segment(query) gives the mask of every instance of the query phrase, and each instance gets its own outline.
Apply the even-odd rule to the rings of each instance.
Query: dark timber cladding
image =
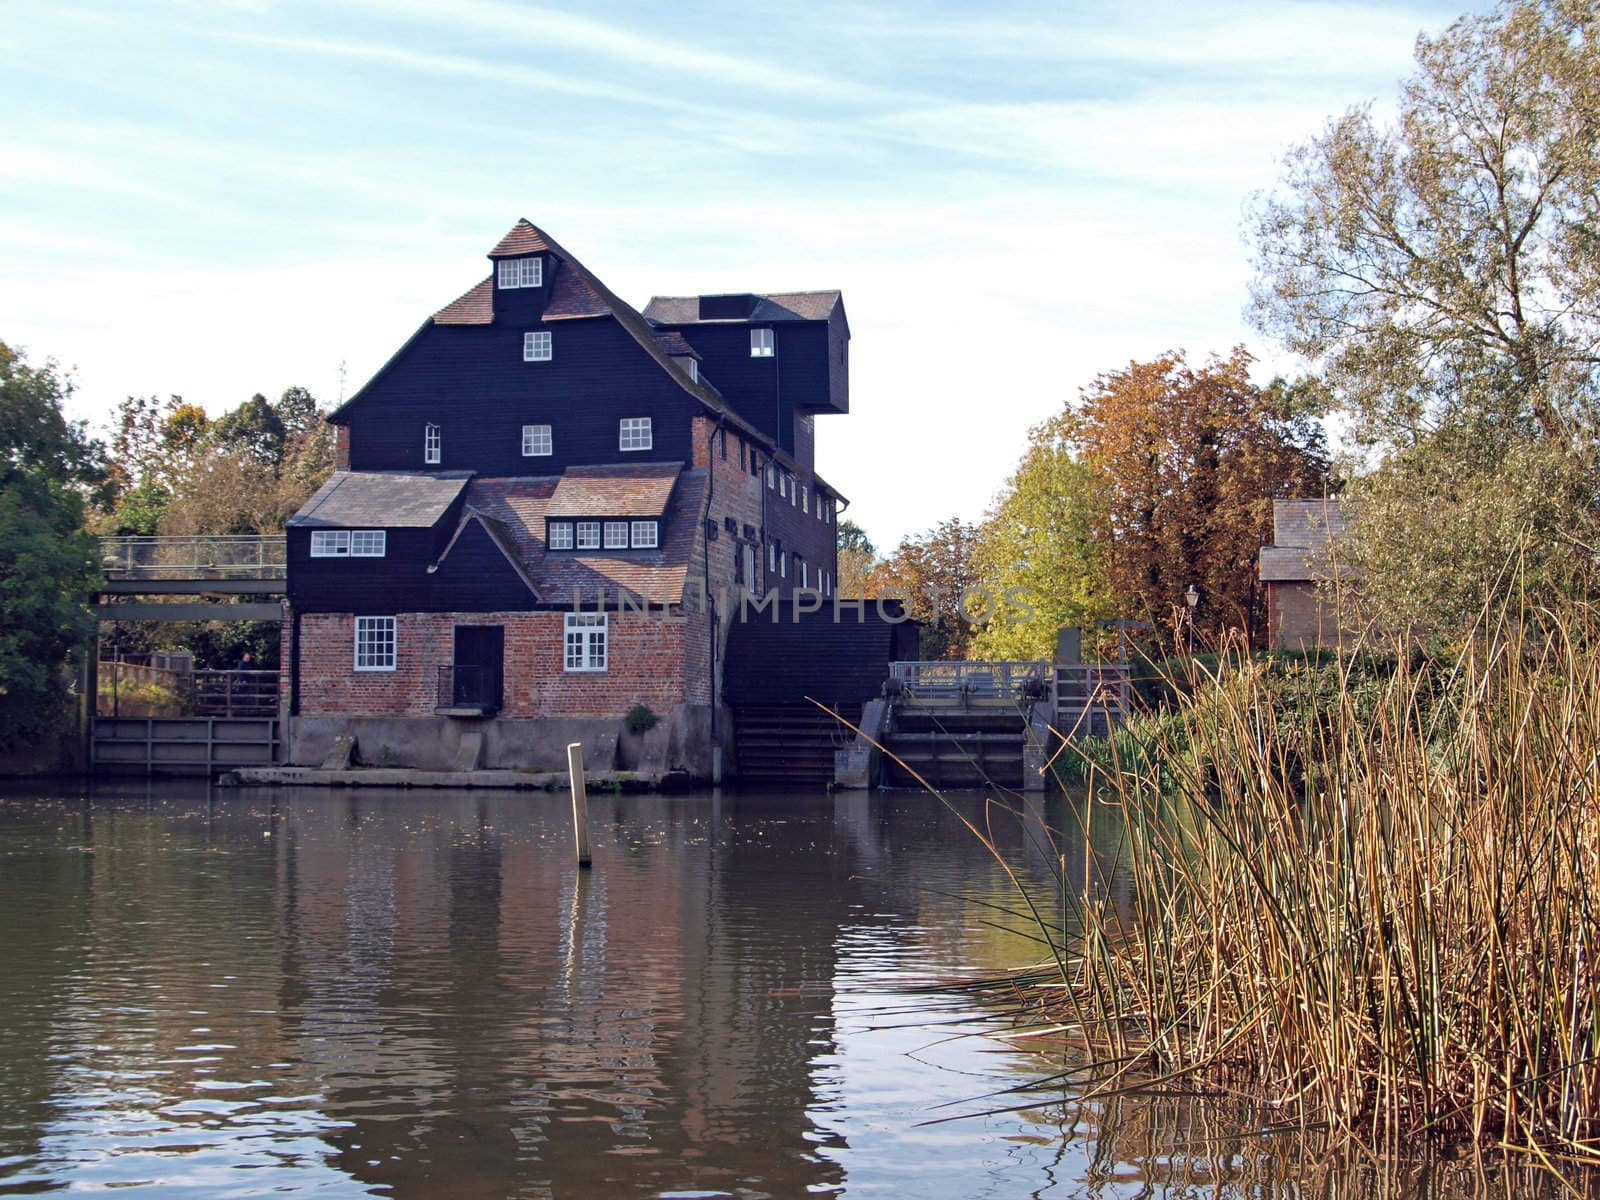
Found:
[[[829,706],[859,704],[881,697],[892,661],[916,658],[917,623],[898,619],[902,614],[898,601],[883,601],[881,614],[877,601],[841,602],[838,607],[826,600],[818,611],[795,614],[792,604],[780,605],[775,623],[768,614],[746,610],[743,619],[735,618],[729,632],[725,696],[732,705],[808,705],[813,700]]]

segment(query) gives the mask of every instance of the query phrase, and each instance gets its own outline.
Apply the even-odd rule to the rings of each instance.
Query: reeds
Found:
[[[1106,1067],[1098,1086],[1105,1095],[1156,1085],[1245,1098],[1273,1122],[1346,1131],[1377,1147],[1399,1148],[1426,1137],[1515,1146],[1566,1159],[1600,1161],[1600,797],[1600,616],[1589,612],[1504,617],[1443,664],[1398,654],[1379,675],[1336,666],[1324,687],[1297,691],[1292,677],[1241,652],[1226,656],[1216,678],[1197,679],[1175,711],[1081,760],[1090,787],[1085,820],[1114,816],[1126,829],[1125,852],[1110,875],[1089,873],[1071,887],[1082,942],[1054,958],[1060,977],[1034,986],[1056,1022]]]

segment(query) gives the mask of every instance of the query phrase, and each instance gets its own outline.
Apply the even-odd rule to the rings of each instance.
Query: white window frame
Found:
[[[424,446],[424,462],[428,464],[439,464],[442,459],[442,432],[440,426],[435,423],[429,423],[425,425]]]
[[[604,526],[603,549],[629,549],[629,523],[625,520],[605,520]]]
[[[384,557],[386,553],[386,530],[349,530],[349,553],[351,557]]]
[[[397,639],[396,618],[392,616],[357,616],[354,622],[353,645],[353,669],[357,672],[392,672],[396,670],[397,656]]]
[[[773,328],[768,327],[763,328],[751,328],[750,333],[750,356],[754,358],[769,358],[775,356],[775,341]]]
[[[563,656],[564,670],[569,673],[602,673],[608,670],[608,614],[587,612],[567,612],[564,621]]]
[[[316,558],[335,557],[348,557],[350,553],[350,534],[348,530],[315,530],[311,532],[310,547],[310,557]]]
[[[802,484],[801,491],[801,508],[803,513],[810,516],[810,489],[806,486]]]
[[[802,588],[809,587],[809,566],[805,559],[801,559],[799,564],[800,566],[800,581]]]
[[[523,361],[528,362],[547,362],[553,360],[553,334],[548,330],[525,331],[523,346]]]
[[[769,490],[776,490],[777,485],[776,480],[776,470],[770,466],[766,470],[766,482]]]
[[[757,595],[756,567],[757,559],[754,544],[746,543],[743,547],[743,562],[746,587],[750,595]]]
[[[619,451],[648,451],[653,449],[652,417],[626,417],[619,421]]]
[[[789,490],[789,498],[791,502],[791,508],[798,507],[798,497],[799,487],[797,482],[791,479]]]
[[[547,526],[548,548],[552,550],[570,550],[574,548],[574,530],[572,521],[550,521]]]
[[[578,520],[575,526],[575,547],[580,550],[597,549],[601,548],[601,522],[597,520]]]
[[[787,475],[780,472],[778,476],[778,491],[781,498],[787,498],[788,492],[788,486]]]
[[[779,574],[781,578],[786,579],[788,578],[787,572],[788,554],[780,551],[778,555]]]
[[[635,548],[645,548],[654,549],[659,547],[659,526],[657,520],[633,520],[630,524],[631,545]]]
[[[777,549],[775,544],[769,543],[767,557],[767,570],[771,573],[776,573],[777,569]]]
[[[504,259],[499,261],[497,274],[498,286],[503,290],[542,286],[542,258],[538,256],[516,259]]]
[[[552,426],[548,424],[530,424],[521,426],[522,456],[550,456],[553,452]]]

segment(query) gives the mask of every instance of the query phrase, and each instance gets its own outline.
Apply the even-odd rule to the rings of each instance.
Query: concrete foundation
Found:
[[[715,763],[709,706],[681,705],[661,717],[653,729],[637,734],[629,732],[621,718],[504,718],[303,716],[292,718],[290,764],[302,767],[320,766],[336,748],[339,737],[351,737],[355,743],[353,763],[365,768],[401,768],[430,772],[460,771],[465,762],[484,770],[565,773],[567,744],[582,742],[586,772],[629,772],[650,777],[682,772],[695,780],[711,780]]]

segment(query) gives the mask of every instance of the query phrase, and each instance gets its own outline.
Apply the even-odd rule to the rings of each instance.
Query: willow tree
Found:
[[[1384,466],[1354,489],[1359,506],[1353,551],[1376,615],[1404,623],[1426,608],[1431,591],[1452,599],[1492,596],[1511,552],[1504,538],[1532,549],[1537,584],[1587,577],[1562,555],[1584,556],[1594,535],[1600,412],[1600,9],[1570,0],[1524,0],[1459,20],[1438,37],[1418,39],[1415,71],[1404,84],[1395,119],[1381,122],[1370,108],[1351,109],[1291,154],[1278,189],[1256,205],[1254,315],[1259,326],[1317,364],[1357,439],[1376,449]],[[1553,514],[1547,502],[1519,522],[1524,499],[1554,494],[1575,503]],[[1429,553],[1444,528],[1461,541],[1458,555]]]
[[[1523,423],[1565,444],[1594,435],[1597,411],[1596,368],[1600,361],[1600,75],[1595,6],[1558,0],[1526,0],[1458,21],[1439,37],[1418,39],[1415,73],[1404,85],[1397,119],[1381,124],[1368,107],[1350,110],[1291,154],[1278,192],[1258,202],[1254,224],[1255,267],[1254,315],[1262,327],[1319,364],[1365,438],[1407,444],[1466,406],[1488,419]]]

